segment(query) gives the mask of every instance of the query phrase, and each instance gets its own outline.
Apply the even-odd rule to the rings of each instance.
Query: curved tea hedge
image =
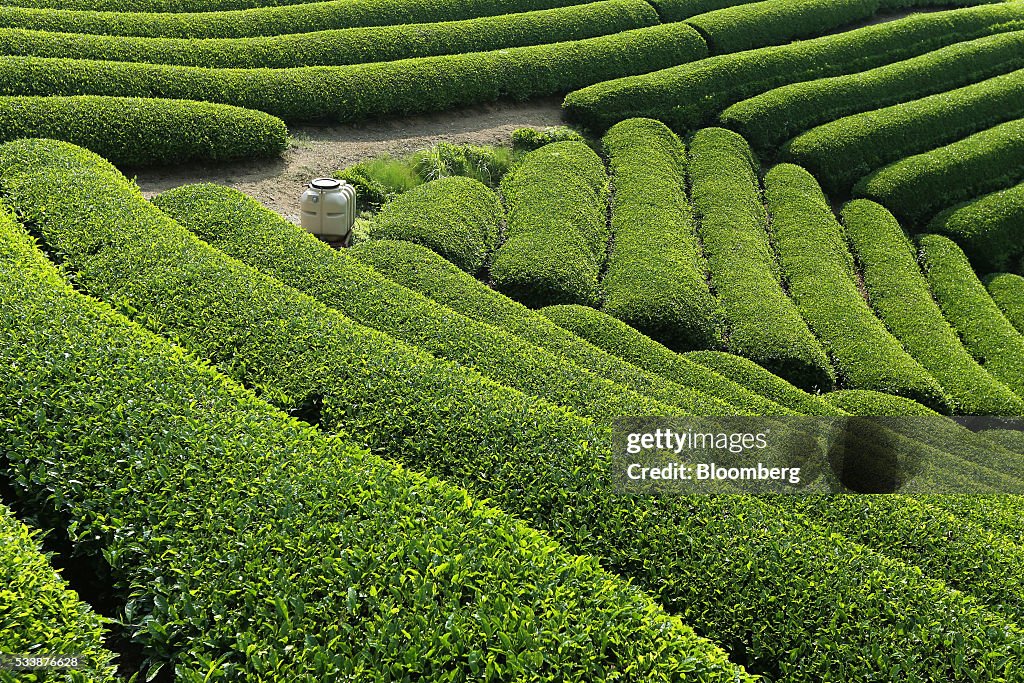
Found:
[[[855,200],[844,206],[842,213],[846,234],[859,265],[865,287],[873,309],[907,351],[935,377],[952,400],[955,412],[970,415],[1024,415],[1024,401],[977,363],[966,349],[934,300],[925,277],[920,272],[915,251],[892,214],[878,204],[865,200]]]
[[[603,139],[613,179],[614,193],[611,218],[613,244],[602,285],[606,295],[604,311],[674,349],[705,348],[721,345],[718,305],[708,288],[707,269],[696,235],[692,211],[686,196],[686,153],[682,142],[662,123],[649,119],[635,119],[616,124]]]
[[[786,519],[769,501],[733,496],[687,498],[623,496],[613,488],[606,441],[590,423],[526,398],[352,324],[312,300],[211,249],[144,201],[125,179],[94,156],[51,141],[28,141],[0,147],[0,175],[8,200],[29,217],[80,285],[131,310],[132,314],[283,403],[324,390],[319,424],[385,446],[388,455],[448,480],[465,482],[507,510],[579,550],[599,556],[612,568],[655,592],[661,603],[735,651],[754,666],[793,681],[867,677],[896,667],[910,678],[1017,675],[1024,653],[1020,630],[942,583],[923,580],[917,571],[798,519]],[[299,465],[292,450],[281,462],[258,462],[262,487],[242,494],[256,500],[240,514],[268,514],[291,520],[295,501],[322,500],[334,516],[346,492],[385,478],[322,466],[311,486],[287,485],[284,500],[271,498],[278,477],[289,477]],[[422,531],[443,527],[418,514],[414,527],[400,521],[411,512],[405,507],[400,515],[377,515],[357,537],[372,542],[384,531],[400,530],[419,540]],[[554,627],[542,631],[563,644],[534,643],[534,652],[551,648],[586,666],[596,645],[588,639],[577,647],[572,635]],[[330,550],[284,545],[308,567],[310,557],[335,557],[339,533],[316,520],[288,527],[331,537]],[[352,599],[344,581],[326,580],[316,572],[297,572],[358,613],[365,600],[357,588]],[[203,468],[193,476],[216,480],[217,492],[194,489],[206,510],[212,499],[227,502],[223,466]],[[504,535],[511,547],[471,554],[492,562],[484,576],[494,573],[493,555],[534,563],[497,523],[487,527]],[[383,666],[387,656],[406,656],[407,644],[343,638],[340,643],[382,644],[382,657],[368,660]],[[463,541],[447,532],[442,546],[418,553],[420,562],[453,555]],[[439,583],[422,563],[415,574],[461,593],[463,582],[479,573],[473,568]],[[173,476],[148,476],[148,481],[178,489],[193,473],[165,466]],[[564,624],[562,609],[549,606],[511,611],[533,621],[542,612]],[[367,559],[393,558],[395,583],[407,567],[403,554],[384,548]],[[220,415],[192,391],[178,390],[203,417]],[[49,178],[74,176],[76,192],[53,195]],[[533,580],[511,577],[500,592],[533,586]],[[718,663],[707,675],[731,680],[737,672]],[[250,550],[263,567],[272,553],[261,543]],[[479,619],[471,632],[497,633],[492,621]],[[82,490],[109,497],[117,484],[86,487]],[[666,655],[665,667],[691,666],[681,655]],[[235,545],[211,534],[211,546],[236,552]],[[274,567],[274,577],[288,586],[298,577]],[[403,622],[392,616],[389,634],[402,639]],[[172,421],[158,414],[149,425],[159,431]],[[238,468],[245,464],[229,450],[223,457]],[[801,595],[778,610],[779,595]],[[601,662],[591,667],[599,677],[611,675]],[[503,614],[517,598],[494,602]],[[625,642],[610,640],[619,648],[631,646],[639,628]],[[335,609],[324,609],[332,625],[340,621]],[[102,453],[102,472],[111,470],[109,453]],[[254,605],[277,612],[276,605],[254,599]],[[131,505],[150,499],[144,495],[123,498]],[[837,604],[846,606],[846,619],[835,619]],[[81,362],[67,362],[84,382]],[[249,443],[231,435],[217,444]],[[449,609],[431,611],[442,625]],[[638,681],[664,677],[639,671]],[[424,497],[408,495],[422,512]],[[362,498],[372,504],[380,496],[371,491]],[[188,515],[159,517],[181,523]],[[91,387],[72,396],[96,396]],[[951,627],[963,638],[950,644]],[[147,381],[150,392],[165,384]],[[102,404],[100,415],[116,413]],[[879,638],[892,646],[879,650]],[[234,476],[242,486],[250,477]]]
[[[857,288],[854,263],[847,247],[844,234],[817,182],[807,171],[797,166],[782,164],[771,169],[763,179],[773,239],[789,294],[811,329],[827,351],[841,383],[846,388],[871,390],[907,397],[940,411],[949,411],[948,399],[935,379],[912,358],[875,315]]]
[[[830,388],[836,376],[821,346],[780,284],[779,271],[767,232],[767,215],[761,199],[758,177],[759,166],[746,142],[733,132],[718,128],[708,128],[698,132],[690,143],[690,166],[692,177],[692,198],[711,273],[711,284],[719,298],[726,318],[726,337],[730,351],[748,358],[799,386]]]
[[[602,297],[598,282],[600,271],[605,260],[608,237],[607,214],[608,182],[603,161],[584,143],[568,141],[547,145],[527,154],[517,166],[502,179],[500,187],[508,213],[504,243],[496,250],[489,273],[496,289],[532,308],[554,303],[575,303],[599,305]]]
[[[551,401],[605,426],[616,415],[682,413],[681,409],[657,402],[610,382],[495,327],[468,318],[391,281],[341,251],[333,249],[240,192],[212,185],[182,187],[159,195],[153,200],[155,205],[179,223],[216,248],[302,292],[359,323],[378,330],[440,358],[448,359],[474,370],[496,382]],[[736,408],[702,396],[680,408],[695,414],[733,414]]]
[[[358,244],[347,252],[389,278],[475,320],[497,327],[618,384],[670,405],[686,405],[694,401],[694,393],[716,398],[733,405],[738,413],[746,406],[759,405],[760,397],[740,384],[725,381],[715,373],[697,364],[677,365],[677,384],[658,374],[644,370],[604,351],[556,325],[546,317],[493,290],[428,250],[407,242],[370,241]]]
[[[342,65],[399,60],[406,58],[465,53],[584,39],[658,24],[657,14],[645,0],[606,0],[591,4],[493,17],[484,17],[453,22],[344,29],[259,37],[206,39],[109,36],[80,33],[58,33],[16,29],[0,29],[0,42],[4,54],[192,66],[208,68],[287,68],[318,65]]]
[[[807,167],[830,191],[847,192],[857,180],[888,163],[944,145],[999,123],[1024,115],[1024,68],[957,89],[885,108],[849,116],[820,126],[793,138],[782,148],[781,157]]]
[[[891,395],[870,390],[838,390],[823,395],[822,399],[834,407],[852,415],[869,416],[889,416],[894,417],[917,416],[936,416],[936,412],[909,398]]]
[[[277,156],[288,146],[288,133],[285,124],[279,119],[265,113],[226,105],[178,100],[84,96],[62,97],[0,97],[0,142],[29,137],[41,137],[63,140],[92,150],[118,165],[131,166],[193,162],[214,162]]]
[[[395,239],[412,241],[429,248],[467,272],[477,274],[483,267],[486,260],[494,249],[501,223],[504,218],[504,209],[496,194],[481,182],[467,177],[451,176],[426,183],[399,195],[382,207],[373,220],[369,234],[374,239]]]
[[[707,48],[698,33],[684,23],[649,27],[585,40],[491,51],[338,67],[309,67],[290,69],[208,69],[193,67],[28,57],[0,57],[0,94],[31,95],[68,95],[83,94],[158,97],[212,101],[264,111],[286,120],[322,120],[349,121],[378,116],[426,112],[482,103],[505,97],[521,100],[564,92],[588,84],[632,73],[640,73],[704,57]]]
[[[918,240],[922,266],[933,293],[946,318],[957,331],[968,349],[988,372],[1012,389],[1020,396],[1024,398],[1024,339],[1002,314],[974,272],[963,251],[952,241],[942,235],[923,235]]]
[[[835,35],[727,55],[720,55],[642,75],[606,81],[569,93],[563,104],[566,115],[595,130],[604,130],[620,120],[635,117],[657,118],[676,130],[692,129],[712,122],[723,109],[742,100],[789,83],[857,72],[923,54],[945,46],[991,34],[1024,28],[1024,7],[1015,1],[948,11],[916,15]]]
[[[979,431],[979,435],[1003,448],[1024,456],[1024,431],[1014,430],[1004,430],[994,429]]]
[[[897,161],[862,178],[853,189],[853,194],[881,203],[909,226],[919,226],[940,211],[953,205],[1006,187],[1024,179],[1024,119],[1017,119],[969,136],[951,144]]]
[[[657,11],[663,22],[670,22],[681,21],[693,16],[736,5],[749,4],[755,0],[649,0]]]
[[[952,237],[959,243],[977,268],[982,271],[998,271],[1007,269],[1024,251],[1024,182],[1010,188],[989,194],[946,210],[936,215],[927,226],[927,230]]]
[[[168,12],[135,10],[135,6],[113,8],[109,11],[78,11],[67,9],[40,9],[0,6],[0,26],[63,33],[81,33],[133,37],[230,38],[304,33],[321,30],[451,21],[553,8],[579,4],[580,0],[332,0],[307,2],[300,4],[259,7],[222,11]],[[127,0],[115,0],[128,5]]]
[[[384,680],[411,675],[425,681],[448,681],[488,670],[519,680],[542,681],[554,676],[617,681],[626,670],[643,679],[670,681],[696,667],[698,678],[724,682],[747,677],[718,649],[660,610],[640,592],[602,571],[595,560],[571,556],[549,539],[473,499],[463,490],[422,477],[285,416],[161,339],[73,291],[26,238],[6,229],[2,240],[5,334],[0,349],[5,367],[16,363],[21,371],[4,379],[1,441],[26,502],[63,518],[79,551],[111,565],[128,622],[155,657],[173,660],[178,679],[263,681]]]
[[[946,91],[1024,67],[1024,31],[1014,31],[955,44],[926,54],[858,73],[794,83],[771,90],[728,107],[718,118],[721,124],[742,134],[755,149],[772,150],[797,134],[836,119]]]
[[[1013,274],[999,274],[987,279],[987,289],[993,299],[999,307],[1004,315],[1020,333],[1024,335],[1024,277]]]
[[[114,654],[104,648],[103,640],[105,619],[99,616],[70,589],[64,579],[51,566],[47,555],[42,552],[38,534],[19,522],[8,508],[0,502],[0,583],[4,588],[0,596],[0,631],[3,635],[2,652],[5,659],[12,656],[27,657],[40,656],[80,658],[75,669],[67,674],[66,680],[76,683],[115,683]],[[0,232],[8,232],[11,220],[5,215],[0,218]],[[25,672],[23,680],[33,680],[48,667],[43,666],[34,673]],[[1,677],[14,681],[18,675],[6,671]],[[7,465],[5,457],[0,463],[0,468]]]
[[[172,13],[207,12],[287,5],[308,4],[311,0],[139,0],[134,2],[130,0],[5,0],[5,5],[30,8],[76,10],[119,12]]]
[[[749,360],[740,356],[728,353],[708,350],[681,353],[682,358],[707,368],[756,393],[774,402],[800,414],[811,415],[838,415],[842,413],[821,400],[820,396],[806,392]]]
[[[557,325],[603,350],[626,361],[681,385],[692,385],[694,377],[693,363],[619,320],[592,308],[574,305],[560,305],[543,308],[538,311]],[[748,391],[743,402],[738,404],[737,408],[755,415],[791,415],[797,412]],[[734,402],[741,395],[736,383],[716,373],[706,373],[702,386],[714,394],[733,397]]]

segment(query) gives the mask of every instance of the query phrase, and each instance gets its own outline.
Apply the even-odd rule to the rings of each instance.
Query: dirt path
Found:
[[[386,153],[398,156],[444,141],[478,144],[506,144],[513,130],[524,126],[543,127],[561,124],[560,98],[519,103],[501,103],[406,119],[333,126],[297,126],[289,128],[295,140],[280,159],[212,166],[197,165],[132,171],[127,175],[136,175],[138,184],[147,197],[185,184],[207,182],[230,186],[252,196],[290,220],[298,221],[298,199],[306,182],[317,176],[329,176],[335,171],[358,161]]]

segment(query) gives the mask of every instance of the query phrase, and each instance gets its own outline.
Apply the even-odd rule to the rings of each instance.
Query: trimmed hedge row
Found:
[[[979,435],[1006,449],[1018,454],[1024,455],[1024,431],[1014,430],[985,430],[979,433]]]
[[[672,348],[679,349],[716,347],[721,345],[720,314],[717,302],[709,290],[707,268],[696,234],[692,211],[686,196],[686,154],[684,144],[663,123],[649,119],[632,119],[616,125],[606,135],[603,141],[613,179],[614,194],[611,217],[613,244],[602,286],[606,294],[603,310]]]
[[[831,192],[848,192],[861,177],[891,162],[944,145],[999,123],[1024,115],[1024,68],[964,87],[876,110],[853,115],[819,126],[797,136],[783,146],[779,157],[807,167]]]
[[[685,386],[693,382],[693,363],[619,320],[592,308],[574,305],[560,305],[539,309],[540,313],[560,327],[603,350],[632,364]],[[746,410],[756,415],[791,415],[797,412],[772,401],[752,394],[743,404]],[[726,395],[735,394],[735,383],[717,374],[709,373],[703,385],[714,394]]]
[[[211,249],[144,201],[126,181],[94,156],[50,141],[9,144],[0,150],[3,189],[19,209],[46,205],[31,218],[81,286],[132,309],[133,314],[284,403],[324,391],[320,424],[326,429],[341,429],[439,477],[465,482],[513,514],[553,533],[572,547],[602,557],[608,566],[656,593],[665,606],[697,624],[756,665],[794,681],[868,677],[878,670],[905,672],[906,679],[1017,675],[1024,660],[1024,640],[1016,627],[941,584],[923,581],[917,571],[797,520],[787,520],[767,500],[731,496],[694,498],[621,496],[611,481],[608,444],[590,424],[408,349],[381,335],[350,324],[312,300]],[[252,492],[256,509],[290,517],[296,500],[328,501],[335,514],[347,488],[365,480],[325,470],[311,491],[289,486],[287,501],[265,500],[269,492]],[[563,643],[533,645],[587,663],[594,650],[620,657],[588,639],[580,643],[557,628],[540,629]],[[519,610],[513,597],[495,602],[495,606],[533,620],[545,613],[562,622],[577,600]],[[427,566],[414,573],[435,585],[461,587],[479,573],[446,575]],[[463,540],[455,536],[439,548],[422,551],[421,559],[453,556]],[[518,558],[533,567],[532,556],[509,548],[472,554],[494,563],[492,556]],[[420,528],[380,514],[382,529],[398,528],[418,539]],[[388,643],[390,652],[419,664],[424,658],[404,643]],[[50,178],[76,178],[75,193],[52,194]],[[224,497],[224,473],[216,470],[219,493],[196,491],[205,506]],[[263,477],[283,476],[296,466],[261,462]],[[664,676],[616,667],[616,677],[647,680]],[[217,415],[202,398],[185,391],[193,411]],[[707,677],[731,677],[738,673],[718,661]],[[677,671],[693,664],[672,653],[663,662]],[[472,627],[496,634],[501,623],[481,618]],[[609,636],[616,647],[629,647],[643,630],[634,629],[626,643]],[[324,551],[295,548],[304,563]],[[293,583],[297,576],[273,567],[278,581]],[[272,553],[263,546],[251,549],[263,564]],[[320,587],[345,589],[309,571]],[[848,618],[835,619],[836,604],[848,605]],[[380,531],[373,526],[356,537],[375,540]],[[532,579],[509,578],[506,586],[532,585]],[[398,554],[393,584],[407,567]],[[166,429],[167,418],[157,415],[151,429]],[[777,610],[779,596],[793,596],[785,610]],[[176,467],[171,470],[171,487],[182,485]],[[86,487],[109,496],[115,486]],[[217,548],[235,548],[235,544],[211,538]],[[326,608],[330,623],[337,623],[336,609]],[[405,625],[393,618],[396,640]],[[450,610],[434,610],[440,624]],[[963,641],[948,642],[951,627]],[[146,495],[127,497],[131,503],[148,500]],[[103,453],[103,469],[109,469],[109,453]],[[422,510],[422,496],[409,495]],[[149,481],[165,482],[159,471]],[[879,639],[892,645],[879,651]]]
[[[340,67],[310,67],[291,69],[208,69],[193,67],[27,57],[0,57],[0,94],[37,95],[66,95],[83,94],[158,97],[212,101],[261,110],[287,120],[322,120],[349,121],[372,117],[426,112],[491,101],[504,97],[520,100],[563,92],[591,83],[631,73],[640,73],[704,57],[707,48],[697,32],[683,23],[634,30],[592,39],[494,51]]]
[[[1024,398],[1024,339],[1003,315],[976,275],[961,248],[943,235],[925,235],[918,238],[922,266],[933,293],[946,318],[961,337],[966,347],[985,368],[988,372],[1008,386],[1020,396]]]
[[[563,104],[566,115],[592,129],[602,131],[621,120],[636,117],[657,118],[676,130],[692,129],[712,122],[723,109],[742,100],[789,83],[857,72],[929,52],[938,48],[990,34],[1024,28],[1024,8],[1018,3],[1010,2],[977,7],[916,15],[835,35],[711,58],[642,75],[607,81],[569,93]]]
[[[724,8],[689,18],[686,22],[698,29],[707,41],[712,54],[734,53],[788,42],[798,38],[821,35],[850,23],[874,16],[881,6],[879,0],[764,0]]]
[[[451,176],[426,183],[401,194],[383,206],[374,219],[369,234],[374,239],[395,239],[408,240],[426,246],[467,272],[474,274],[479,273],[494,248],[504,216],[504,210],[498,196],[483,183],[467,177]]]
[[[725,327],[729,351],[746,357],[803,388],[830,388],[836,377],[821,346],[780,284],[779,271],[767,232],[767,215],[761,199],[758,176],[759,166],[746,142],[733,132],[718,128],[708,128],[697,132],[690,144],[692,199],[698,218],[699,231],[709,263],[712,286],[720,300],[726,320]]]
[[[916,416],[934,416],[938,413],[911,399],[870,390],[840,390],[823,394],[822,399],[834,407],[852,415],[869,416],[889,416],[893,417]]]
[[[391,61],[407,58],[455,54],[584,39],[657,24],[657,14],[645,0],[607,0],[591,4],[517,14],[442,23],[357,28],[263,37],[208,39],[145,38],[0,29],[3,54],[193,66],[208,68],[289,68],[316,65],[341,65]]]
[[[64,579],[53,568],[39,541],[39,534],[22,524],[5,505],[0,504],[0,584],[4,587],[0,595],[0,652],[4,657],[17,656],[79,657],[78,666],[68,672],[66,679],[72,683],[113,683],[116,679],[115,655],[103,648],[105,618],[98,615],[71,590]],[[24,672],[22,680],[36,680],[48,666],[32,673]],[[7,232],[11,221],[6,215],[0,218],[0,232]],[[15,681],[19,675],[0,670],[0,679]],[[0,460],[0,466],[6,465],[6,457]]]
[[[884,205],[906,225],[919,226],[940,211],[954,204],[1005,188],[1024,179],[1024,118],[996,126],[945,146],[900,160],[862,178],[853,189],[854,195],[871,199]]]
[[[744,100],[725,109],[719,117],[720,124],[741,133],[758,150],[772,150],[797,134],[835,119],[949,90],[1024,67],[1024,30],[985,37],[946,47],[926,54],[858,73],[789,84]]]
[[[723,352],[706,350],[681,353],[681,358],[714,371],[774,402],[800,414],[811,415],[839,415],[843,413],[822,400],[820,396],[806,392],[749,360],[740,356]]]
[[[878,204],[865,200],[855,200],[844,207],[842,213],[846,234],[859,265],[871,306],[892,333],[904,346],[939,382],[952,399],[955,413],[971,415],[1024,415],[1024,401],[977,363],[966,349],[934,300],[925,277],[920,272],[915,251],[892,214]]]
[[[467,318],[382,276],[342,251],[337,251],[238,191],[207,184],[176,189],[157,196],[153,203],[180,224],[216,248],[302,292],[359,323],[392,336],[437,357],[447,359],[474,370],[496,382],[551,401],[605,426],[614,415],[659,414],[736,414],[736,408],[700,394],[684,406],[669,406],[614,384],[495,327]]]
[[[428,250],[407,242],[374,241],[359,244],[346,251],[392,280],[468,317],[504,330],[577,365],[653,399],[672,405],[687,405],[696,391],[734,405],[737,412],[757,413],[764,408],[764,400],[742,382],[734,382],[696,363],[680,363],[675,368],[674,379],[670,381],[658,373],[646,371],[604,351],[554,324],[548,318],[493,290]]]
[[[607,212],[608,184],[604,163],[593,150],[584,143],[568,141],[547,145],[527,154],[515,168],[503,177],[500,187],[508,213],[504,242],[495,252],[490,271],[494,288],[533,308],[555,303],[577,303],[599,306],[602,296],[598,280],[605,259],[608,240]]]
[[[125,604],[125,617],[154,657],[173,660],[177,679],[251,681],[390,680],[411,676],[426,681],[466,680],[484,675],[519,680],[620,680],[623,675],[669,682],[695,670],[697,678],[723,682],[745,677],[718,649],[666,614],[638,591],[600,569],[597,560],[575,557],[517,520],[473,500],[466,491],[417,475],[291,419],[166,342],[73,291],[22,234],[7,230],[2,241],[5,334],[0,351],[5,366],[16,364],[20,372],[6,376],[0,437],[27,503],[61,516],[80,551],[110,563]],[[122,228],[126,239],[140,219],[140,197]],[[193,240],[194,254],[215,252]],[[183,231],[165,218],[163,225],[180,236]],[[68,217],[68,203],[52,208]],[[8,172],[13,149],[3,151]]]
[[[286,5],[306,4],[311,0],[135,0],[5,0],[4,5],[31,8],[100,11],[123,12],[145,12],[149,13],[160,12],[176,13],[193,12],[206,12]]]
[[[988,292],[999,307],[1002,313],[1020,333],[1024,335],[1024,277],[1013,274],[999,274],[987,279],[986,284]]]
[[[225,105],[193,101],[85,96],[61,97],[0,97],[0,142],[30,137],[41,137],[63,140],[92,150],[116,164],[126,166],[194,162],[215,162],[277,156],[288,146],[288,131],[282,120],[261,112]]]
[[[847,246],[843,230],[815,179],[805,170],[797,166],[782,164],[771,169],[765,177],[764,182],[773,240],[789,295],[828,354],[841,384],[846,388],[871,390],[907,397],[941,412],[949,412],[949,399],[934,378],[914,360],[874,314],[857,287],[854,263]]]
[[[1013,264],[1018,256],[1024,254],[1024,182],[1007,189],[992,193],[950,208],[936,215],[927,226],[927,230],[952,237],[960,244],[978,270],[988,272],[1005,270]]]
[[[193,13],[139,12],[132,6],[103,11],[78,11],[67,9],[36,9],[0,6],[0,26],[63,33],[82,33],[131,37],[234,38],[304,33],[322,30],[463,20],[579,4],[580,0],[333,0],[310,3],[268,6],[226,11],[198,11]]]
[[[749,4],[756,0],[649,0],[657,11],[663,22],[670,22],[681,21],[693,16],[736,5]]]

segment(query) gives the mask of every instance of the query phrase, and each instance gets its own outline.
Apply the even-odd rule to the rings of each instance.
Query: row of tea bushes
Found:
[[[758,150],[773,150],[795,135],[833,120],[964,86],[1024,66],[1024,31],[1014,31],[955,44],[920,56],[857,73],[794,83],[771,90],[728,107],[718,118],[722,125],[740,133]]]
[[[940,211],[958,203],[998,190],[1024,179],[1024,119],[1018,119],[974,134],[948,145],[902,159],[864,177],[855,186],[853,191],[856,196],[871,199],[883,205],[908,226],[919,227]]]
[[[729,351],[748,358],[800,387],[830,389],[836,378],[824,351],[780,283],[779,268],[768,235],[768,218],[761,197],[758,174],[760,166],[746,142],[737,134],[721,128],[708,128],[697,132],[690,144],[692,199],[698,219],[699,231],[710,268],[711,284],[719,298],[726,319],[725,330]]]
[[[605,351],[647,371],[660,375],[671,381],[683,384],[692,383],[694,374],[694,362],[686,356],[676,353],[621,321],[606,314],[591,308],[573,305],[557,305],[543,308],[539,312],[562,328]],[[800,413],[813,414],[818,412],[832,414],[821,405],[812,401],[798,403],[794,406],[787,408],[783,401],[764,398],[757,396],[744,404],[745,409],[757,415],[783,415]],[[708,373],[708,379],[704,385],[711,391],[728,394],[734,382],[717,373]],[[743,381],[736,382],[745,385]]]
[[[180,224],[221,251],[306,294],[355,321],[385,333],[437,357],[447,359],[474,370],[496,382],[551,401],[603,425],[614,415],[651,414],[733,414],[737,408],[698,393],[687,405],[676,407],[659,403],[610,382],[495,327],[472,320],[383,277],[369,267],[323,243],[240,192],[212,185],[197,185],[175,189],[155,197],[154,204]]]
[[[1024,7],[1014,1],[992,5],[916,15],[839,34],[710,58],[645,74],[603,82],[571,93],[564,99],[563,108],[568,116],[586,126],[602,132],[620,120],[635,117],[657,118],[676,130],[691,129],[713,122],[720,112],[731,105],[764,92],[790,83],[859,72],[926,53],[956,43],[992,34],[1024,28]]]
[[[309,67],[290,69],[209,69],[194,67],[15,56],[0,58],[0,94],[29,95],[75,95],[80,94],[157,97],[211,101],[264,111],[288,121],[324,120],[341,121],[451,109],[506,98],[521,100],[561,93],[596,82],[699,59],[706,55],[706,46],[698,33],[685,24],[668,24],[622,32],[613,35],[553,44],[339,67]]]
[[[463,483],[539,529],[548,530],[574,550],[602,557],[607,566],[655,593],[661,603],[737,653],[752,666],[795,681],[868,677],[880,668],[911,678],[1017,675],[1024,651],[1019,629],[969,599],[903,565],[803,521],[787,519],[767,501],[743,497],[629,497],[616,493],[608,471],[610,454],[599,433],[583,421],[485,381],[474,382],[455,366],[430,360],[363,328],[341,326],[343,319],[304,296],[211,249],[146,203],[121,176],[94,157],[53,142],[25,142],[0,148],[0,168],[7,197],[24,211],[45,199],[47,209],[31,218],[82,288],[115,301],[137,317],[282,402],[324,391],[320,425],[373,442],[393,457],[449,481]],[[324,470],[323,481],[340,481],[338,492],[317,481],[315,489],[334,512],[347,486],[359,488],[340,474]],[[534,651],[552,649],[588,666],[589,639],[578,648],[534,643]],[[314,494],[292,486],[287,501],[260,501],[259,511],[284,509]],[[46,178],[76,176],[76,192],[53,196]],[[263,465],[264,476],[284,476],[295,468]],[[405,529],[399,519],[379,515],[384,530]],[[541,632],[576,645],[573,636],[553,627]],[[559,609],[523,610],[532,619],[542,612],[564,621]],[[510,578],[507,586],[532,586],[535,579]],[[408,645],[388,642],[387,653],[406,653]],[[462,586],[462,574],[431,585]],[[434,397],[429,407],[415,402],[429,388]],[[218,415],[188,393],[195,410]],[[963,635],[962,641],[948,642],[950,625]],[[262,545],[251,550],[263,562],[269,553]],[[303,561],[322,552],[295,549]],[[371,527],[359,537],[373,540],[381,532]],[[844,620],[834,618],[837,603],[848,611]],[[784,611],[777,609],[779,596],[791,596]],[[671,655],[667,665],[690,666]],[[644,631],[635,628],[624,648]],[[286,571],[275,573],[283,580],[295,581]],[[392,617],[394,635],[404,627]],[[202,490],[203,505],[215,494]],[[512,599],[495,604],[505,612]],[[508,549],[500,557],[523,557]],[[447,542],[437,554],[453,553]],[[892,647],[879,651],[880,637]],[[326,364],[328,356],[348,361]],[[106,493],[116,487],[88,487]],[[211,538],[216,547],[234,547]],[[514,407],[533,406],[530,414]]]
[[[584,143],[569,141],[550,144],[527,154],[517,166],[502,179],[500,187],[507,210],[505,240],[495,253],[490,271],[495,289],[531,307],[554,303],[576,303],[598,306],[603,298],[598,281],[605,259],[609,234],[607,222],[608,181],[603,160]]]
[[[272,36],[212,39],[134,37],[44,32],[18,29],[0,29],[2,54],[180,65],[210,68],[288,68],[318,65],[343,65],[397,60],[407,58],[486,51],[515,47],[584,39],[658,24],[657,14],[645,0],[606,0],[590,4],[494,17],[484,17],[453,22],[356,28]]]
[[[782,164],[771,168],[764,180],[767,207],[771,217],[772,236],[789,295],[828,354],[842,387],[871,390],[906,397],[946,413],[950,407],[942,389],[933,377],[909,355],[874,314],[856,286],[854,262],[847,247],[845,235],[818,183],[807,171],[797,166]]]
[[[1013,274],[998,274],[987,280],[987,288],[991,296],[1006,317],[1020,333],[1024,335],[1024,277]]]
[[[1010,188],[992,193],[950,208],[936,215],[927,226],[927,230],[952,237],[962,246],[976,268],[982,272],[1007,270],[1024,252],[1024,182]]]
[[[736,407],[737,412],[758,412],[764,408],[764,399],[742,382],[731,381],[714,370],[692,361],[677,365],[673,378],[669,379],[631,364],[560,328],[545,317],[502,295],[426,249],[407,242],[369,241],[357,245],[348,252],[387,277],[475,320],[494,326],[623,386],[669,405],[685,405],[692,401],[695,392],[720,399]]]
[[[114,654],[104,648],[104,626],[106,620],[98,615],[69,588],[66,581],[55,571],[41,547],[38,534],[17,520],[9,508],[0,503],[0,584],[4,587],[0,599],[0,640],[5,668],[13,664],[12,657],[30,657],[76,658],[75,667],[67,669],[66,679],[72,683],[115,683]],[[0,678],[7,680],[37,680],[43,670],[60,670],[45,664],[19,675],[8,668],[0,669]],[[5,215],[0,218],[0,239],[6,239],[12,220]],[[5,457],[0,463],[0,468],[7,465]],[[4,272],[5,279],[12,274]]]
[[[496,194],[480,181],[460,176],[450,176],[423,184],[399,195],[385,205],[375,216],[370,229],[370,236],[374,239],[408,240],[426,246],[467,272],[478,275],[495,247],[505,211]]]
[[[61,515],[80,551],[110,563],[129,623],[152,657],[174,661],[176,679],[265,681],[388,680],[412,675],[427,682],[482,675],[535,682],[559,676],[574,680],[618,680],[625,673],[643,680],[671,681],[694,672],[699,679],[724,682],[747,678],[718,648],[699,638],[631,587],[601,570],[595,560],[569,555],[549,539],[473,499],[465,491],[419,476],[285,416],[172,345],[70,289],[24,235],[7,226],[2,239],[5,334],[0,351],[5,366],[17,366],[4,385],[1,440],[26,503]],[[46,220],[70,217],[64,202]],[[3,149],[5,171],[12,172],[12,147]]]
[[[237,0],[187,0],[198,5],[194,11],[175,12],[147,11],[144,4],[162,0],[140,0],[139,4],[126,0],[103,0],[126,5],[105,11],[73,10],[61,1],[60,9],[52,9],[0,6],[0,26],[60,33],[82,33],[119,36],[195,38],[234,38],[302,33],[332,29],[453,21],[560,7],[579,4],[580,0],[329,0],[323,2],[291,4],[283,2],[245,9],[214,11],[213,3],[233,2]]]
[[[957,89],[901,104],[849,116],[821,125],[791,139],[781,150],[781,157],[807,167],[831,192],[847,192],[861,177],[890,163],[914,154],[922,153],[992,126],[1024,115],[1024,68]]]
[[[8,96],[0,98],[0,141],[37,137],[63,140],[90,149],[119,165],[132,166],[194,162],[217,162],[278,156],[288,145],[288,131],[282,120],[262,112],[226,105],[180,100],[86,96],[56,97]]]
[[[961,248],[943,235],[923,235],[918,241],[923,269],[936,299],[946,318],[957,331],[967,347],[991,375],[1003,382],[1019,396],[1024,397],[1024,339],[1002,314],[978,278]]]
[[[686,195],[686,150],[678,137],[662,123],[649,119],[633,119],[617,124],[605,136],[603,142],[612,175],[614,188],[611,222],[613,244],[602,284],[605,294],[604,311],[675,349],[716,347],[721,345],[718,306],[708,287],[707,268],[696,234],[692,211]]]
[[[835,408],[851,415],[875,417],[879,416],[902,417],[908,416],[921,417],[934,417],[937,413],[911,399],[869,390],[839,390],[823,394],[821,399]]]
[[[918,265],[916,251],[891,213],[878,204],[865,200],[855,200],[844,207],[842,214],[846,235],[859,265],[865,287],[874,311],[913,357],[935,377],[952,400],[955,412],[968,415],[1024,415],[1024,401],[977,362],[964,346],[936,303],[928,284]]]

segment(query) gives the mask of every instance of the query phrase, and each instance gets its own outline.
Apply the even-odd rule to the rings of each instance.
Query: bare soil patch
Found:
[[[362,160],[385,154],[401,156],[443,141],[471,144],[508,144],[513,130],[522,127],[548,127],[562,124],[560,97],[520,103],[502,102],[448,112],[408,118],[343,125],[297,126],[289,127],[294,140],[281,158],[220,165],[193,165],[132,170],[127,175],[133,175],[146,197],[183,185],[206,182],[229,186],[248,194],[288,219],[297,222],[299,214],[298,201],[306,183],[315,177],[328,176],[337,170]]]

